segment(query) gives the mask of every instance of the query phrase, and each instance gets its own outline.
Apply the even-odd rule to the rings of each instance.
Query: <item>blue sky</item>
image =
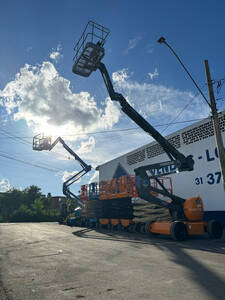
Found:
[[[209,116],[209,109],[197,92],[194,86],[167,47],[156,42],[163,35],[179,55],[208,98],[204,67],[204,59],[208,59],[213,80],[219,80],[225,77],[224,63],[225,43],[224,31],[225,23],[225,3],[221,1],[146,1],[103,1],[99,0],[73,1],[1,1],[0,18],[0,119],[1,123],[0,136],[1,145],[0,152],[0,190],[4,191],[11,187],[24,188],[32,184],[39,185],[44,193],[50,192],[54,195],[61,195],[62,181],[73,172],[80,170],[80,165],[68,157],[67,152],[59,145],[51,152],[36,152],[32,150],[32,136],[40,131],[49,131],[55,139],[60,135],[87,163],[93,165],[93,170],[74,187],[74,191],[78,191],[81,184],[97,179],[96,166],[145,144],[152,140],[139,129],[127,131],[109,132],[113,130],[129,129],[136,127],[120,110],[119,105],[109,100],[100,72],[95,72],[88,78],[83,78],[72,73],[73,46],[80,36],[87,22],[91,20],[109,28],[111,32],[105,45],[105,56],[103,60],[112,78],[116,90],[122,93],[142,115],[164,135],[191,124],[190,120],[200,119]],[[218,100],[219,110],[225,109],[224,100]],[[223,86],[219,94],[215,94],[218,99],[225,94]],[[173,121],[182,123],[166,126]]]

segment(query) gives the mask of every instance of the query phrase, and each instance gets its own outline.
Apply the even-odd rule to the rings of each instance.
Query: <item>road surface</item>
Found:
[[[73,299],[96,299],[101,300],[116,299],[195,299],[199,300],[204,299],[225,299],[225,240],[210,240],[204,237],[196,238],[182,242],[175,242],[168,238],[148,238],[140,234],[123,233],[91,230],[89,229],[63,226],[56,223],[22,223],[0,224],[0,300],[27,300],[42,299],[56,300]]]

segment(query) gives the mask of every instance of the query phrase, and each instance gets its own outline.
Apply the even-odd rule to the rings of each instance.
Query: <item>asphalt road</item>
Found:
[[[179,243],[166,238],[148,238],[143,235],[92,230],[83,228],[68,227],[54,223],[22,223],[20,224],[0,224],[0,299],[20,300],[47,299],[53,300],[74,299],[155,299],[199,299],[216,299],[220,300],[225,299],[225,240],[210,240],[204,237],[192,239]]]

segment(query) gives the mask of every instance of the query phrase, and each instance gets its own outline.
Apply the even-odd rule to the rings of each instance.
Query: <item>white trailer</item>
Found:
[[[191,154],[195,162],[193,171],[169,175],[172,180],[173,193],[184,198],[188,198],[200,195],[203,200],[205,213],[204,220],[217,219],[225,228],[225,194],[222,183],[217,150],[212,122],[210,117],[182,129],[171,134],[166,137],[173,146],[186,156]],[[99,174],[99,181],[108,180],[129,174],[134,175],[134,171],[137,167],[165,161],[168,159],[166,154],[158,143],[154,141],[150,143],[126,154],[116,158],[97,167]],[[220,126],[224,143],[225,145],[225,110],[219,114]],[[162,174],[168,171],[163,168],[157,171],[157,174]]]

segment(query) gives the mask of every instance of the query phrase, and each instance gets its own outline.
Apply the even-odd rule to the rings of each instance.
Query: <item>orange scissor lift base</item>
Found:
[[[121,224],[124,228],[128,227],[129,225],[134,224],[134,221],[131,219],[117,219],[103,218],[99,218],[99,223],[102,225],[106,225],[110,224],[114,226]]]

